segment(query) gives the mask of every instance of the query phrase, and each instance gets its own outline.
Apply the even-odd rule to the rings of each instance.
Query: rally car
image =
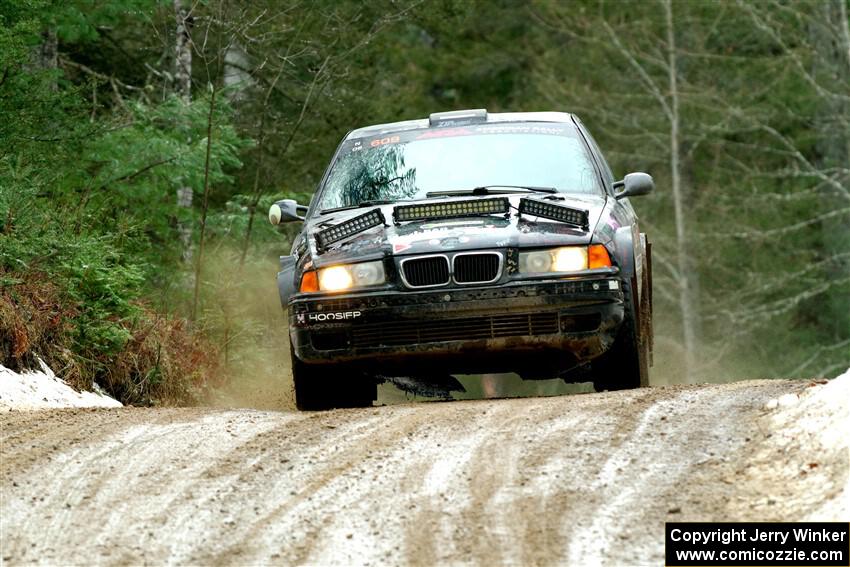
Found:
[[[372,405],[379,383],[394,375],[422,383],[440,383],[455,374],[516,372],[524,379],[562,378],[568,381],[591,380],[598,391],[647,386],[652,345],[651,248],[627,197],[650,193],[655,183],[647,173],[631,173],[617,180],[589,132],[575,115],[557,112],[493,113],[480,109],[430,114],[428,118],[365,127],[350,132],[341,143],[308,206],[287,199],[276,202],[268,212],[271,223],[304,222],[289,255],[282,256],[277,282],[282,303],[288,313],[290,346],[296,405],[305,410]]]

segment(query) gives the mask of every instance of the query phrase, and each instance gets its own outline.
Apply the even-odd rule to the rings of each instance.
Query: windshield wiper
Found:
[[[477,195],[487,195],[496,194],[515,193],[519,190],[523,192],[558,193],[557,189],[550,187],[510,185],[490,185],[486,186],[482,186],[469,190],[456,190],[428,192],[427,197]]]
[[[560,192],[556,189],[551,187],[508,185],[489,185],[467,190],[454,190],[429,192],[425,194],[427,198],[471,195],[475,196],[524,192],[535,192],[551,194]],[[377,199],[373,200],[365,200],[353,205],[324,209],[318,212],[321,215],[342,211],[371,206],[392,204],[409,201],[409,199]]]
[[[398,200],[377,199],[375,200],[365,200],[353,205],[339,207],[326,209],[322,209],[318,214],[327,214],[335,212],[371,206],[392,204],[400,201]]]

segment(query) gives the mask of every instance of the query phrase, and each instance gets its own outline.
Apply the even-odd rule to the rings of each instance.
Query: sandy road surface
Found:
[[[848,519],[848,450],[844,436],[822,438],[824,430],[850,430],[845,403],[821,412],[822,400],[846,394],[848,389],[800,382],[758,381],[723,385],[655,388],[638,391],[546,398],[415,404],[314,414],[198,409],[117,409],[16,412],[0,415],[0,553],[5,564],[203,564],[312,563],[373,564],[469,562],[484,564],[662,564],[664,520],[757,520]]]

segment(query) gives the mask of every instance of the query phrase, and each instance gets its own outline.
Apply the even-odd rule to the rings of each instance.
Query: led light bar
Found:
[[[467,110],[443,112],[429,114],[429,126],[455,126],[473,123],[487,123],[487,109],[473,109]]]
[[[386,222],[380,209],[374,209],[366,213],[325,229],[315,234],[316,241],[319,251],[325,251],[329,245],[364,231],[373,227],[382,225]]]
[[[526,214],[558,221],[588,230],[589,226],[589,217],[587,211],[563,206],[534,199],[524,199],[520,199],[519,210],[520,215]]]
[[[467,200],[399,206],[394,208],[393,218],[396,223],[400,222],[441,218],[449,218],[466,217],[493,214],[509,214],[510,204],[508,198],[479,198]]]

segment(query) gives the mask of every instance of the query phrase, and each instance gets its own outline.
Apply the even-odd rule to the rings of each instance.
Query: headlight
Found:
[[[567,247],[556,249],[553,254],[553,264],[552,269],[556,272],[569,272],[587,269],[587,252],[585,248],[581,247]]]
[[[334,266],[324,269],[320,269],[318,273],[319,277],[319,286],[320,290],[331,291],[345,290],[353,286],[353,278],[350,272],[350,269],[344,266]]]
[[[340,291],[353,288],[377,285],[386,282],[386,277],[382,261],[374,261],[354,264],[332,266],[318,270],[318,288],[323,291]]]
[[[571,272],[584,270],[588,268],[588,256],[586,247],[573,246],[526,252],[521,252],[519,256],[519,272],[525,274],[535,274],[551,272]]]

